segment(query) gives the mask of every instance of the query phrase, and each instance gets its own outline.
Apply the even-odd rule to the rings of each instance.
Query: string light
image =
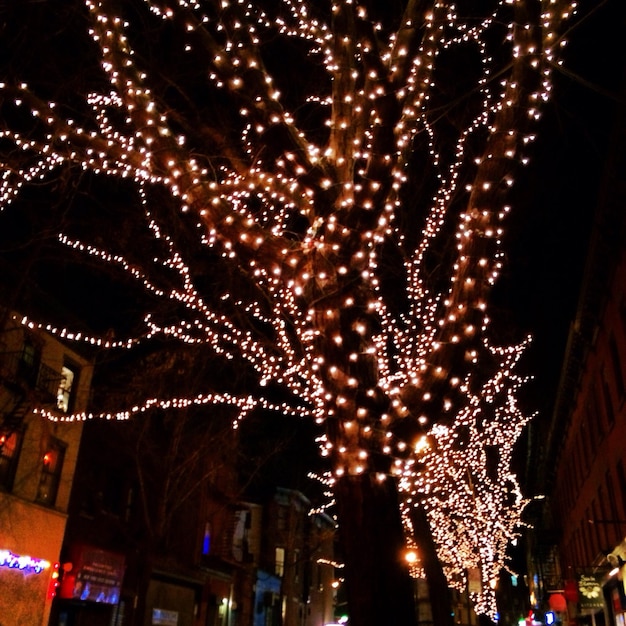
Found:
[[[259,408],[312,419],[327,431],[317,442],[333,468],[323,479],[330,490],[340,476],[370,473],[379,481],[398,480],[412,571],[420,571],[410,518],[413,506],[425,508],[450,583],[463,588],[467,568],[481,569],[482,591],[472,595],[478,612],[495,616],[495,596],[491,583],[498,575],[509,543],[517,536],[524,501],[510,467],[513,446],[528,420],[515,401],[523,380],[514,371],[528,340],[512,347],[493,347],[489,340],[488,294],[502,267],[501,238],[517,167],[526,164],[535,135],[533,127],[551,93],[551,68],[560,61],[562,22],[576,12],[576,2],[547,0],[538,25],[519,19],[525,0],[501,0],[487,17],[465,19],[449,4],[434,0],[422,21],[411,2],[395,33],[379,22],[360,28],[369,19],[364,7],[352,2],[332,2],[333,25],[312,14],[305,0],[281,0],[282,13],[272,16],[248,0],[226,1],[211,15],[197,2],[143,0],[155,18],[179,26],[185,55],[199,50],[209,62],[208,85],[230,98],[242,127],[233,152],[220,155],[218,167],[204,165],[166,106],[152,93],[149,72],[136,64],[126,22],[107,0],[84,0],[91,19],[89,34],[100,51],[100,66],[107,88],[84,95],[90,114],[83,120],[71,119],[27,84],[2,82],[0,90],[17,111],[30,111],[36,131],[27,136],[6,125],[0,136],[20,157],[4,164],[0,185],[0,207],[7,208],[26,186],[52,179],[64,165],[133,182],[151,236],[165,247],[164,255],[135,263],[100,246],[60,233],[60,244],[124,272],[152,297],[178,305],[181,317],[165,325],[147,310],[141,335],[120,339],[93,336],[24,317],[21,324],[104,349],[130,349],[159,336],[205,347],[222,359],[247,362],[258,375],[259,389],[278,384],[298,400],[283,404],[270,402],[259,393],[240,397],[206,392],[187,398],[151,398],[136,406],[98,415],[39,412],[50,420],[127,419],[157,407],[172,410],[194,405],[223,404],[236,408],[235,429],[246,414]],[[219,310],[203,296],[184,253],[175,243],[176,224],[160,225],[150,212],[150,192],[155,188],[167,191],[184,216],[194,216],[199,240],[211,254],[243,269],[254,287],[244,293],[218,292]],[[449,146],[431,105],[439,94],[440,69],[448,53],[471,49],[481,66],[473,91],[478,103]],[[263,41],[277,37],[298,40],[328,80],[315,80],[315,88],[291,109],[263,60]],[[422,216],[415,220],[408,189],[418,149],[434,178],[432,194],[421,199]],[[430,282],[429,258],[442,245],[454,258],[447,281]],[[399,251],[404,263],[393,280],[402,297],[389,298],[383,259],[390,247]],[[312,132],[299,125],[299,108],[317,109],[325,132]],[[499,37],[510,59],[494,59],[490,44]],[[163,269],[179,277],[176,287],[159,287]],[[390,472],[381,472],[375,460],[382,455],[391,457]],[[293,232],[293,222],[307,223],[302,235]],[[273,129],[288,139],[278,146]]]
[[[30,573],[39,574],[49,568],[50,568],[51,564],[49,561],[32,557],[27,555],[19,555],[8,550],[0,550],[0,567],[4,567],[12,569],[16,569],[26,573]]]

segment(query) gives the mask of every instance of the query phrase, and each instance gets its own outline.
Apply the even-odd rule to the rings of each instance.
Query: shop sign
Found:
[[[587,608],[593,610],[602,608],[604,604],[603,600],[602,583],[601,577],[590,575],[580,575],[578,582],[580,609],[583,611]]]
[[[152,626],[178,626],[178,612],[174,611],[166,610],[158,608],[153,608],[152,613]]]
[[[106,604],[118,604],[125,566],[125,556],[88,546],[77,546],[72,552],[73,562],[64,567],[66,571],[62,581],[59,597],[69,599],[75,599]]]

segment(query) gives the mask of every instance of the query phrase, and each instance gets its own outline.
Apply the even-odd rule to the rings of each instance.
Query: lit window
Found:
[[[36,499],[39,503],[51,506],[55,504],[59,486],[64,458],[66,444],[55,438],[51,438],[47,450],[44,454],[42,460],[41,472],[39,486]]]
[[[205,525],[202,546],[202,554],[207,556],[210,552],[211,538],[211,526],[210,522],[206,522]]]
[[[8,491],[12,489],[23,436],[23,430],[13,430],[9,431],[0,432],[0,487]]]
[[[281,547],[275,547],[275,574],[280,577],[284,576],[285,556],[285,549]]]
[[[61,374],[61,380],[57,392],[57,408],[64,412],[68,412],[72,405],[72,390],[77,378],[77,372],[76,368],[71,367],[66,364],[62,367]]]

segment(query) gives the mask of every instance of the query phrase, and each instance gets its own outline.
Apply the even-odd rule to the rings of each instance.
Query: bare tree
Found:
[[[523,499],[510,468],[512,448],[527,420],[516,403],[521,378],[513,371],[525,344],[498,347],[490,333],[486,303],[502,264],[501,236],[516,169],[527,160],[541,106],[548,97],[561,24],[575,9],[574,2],[509,0],[452,3],[421,0],[386,3],[276,1],[126,2],[88,0],[72,26],[88,23],[89,40],[73,31],[65,37],[54,69],[68,84],[48,84],[20,57],[3,84],[2,203],[5,208],[36,183],[54,180],[84,188],[83,200],[58,242],[116,270],[136,283],[148,308],[160,300],[168,306],[141,314],[142,332],[118,338],[77,335],[67,328],[53,329],[64,336],[112,349],[128,349],[157,338],[199,345],[246,372],[245,390],[200,388],[182,397],[151,398],[104,417],[135,418],[149,407],[223,403],[238,409],[238,420],[257,408],[313,419],[320,426],[320,451],[330,464],[326,479],[336,501],[352,624],[413,624],[415,617],[405,546],[433,545],[450,584],[464,586],[468,570],[479,570],[483,589],[473,595],[478,612],[494,615],[494,587],[509,542],[516,535]],[[94,182],[104,179],[122,190],[118,212],[141,217],[152,244],[136,246],[133,235],[109,223]],[[23,84],[14,67],[38,78]],[[98,67],[77,59],[97,57]]]

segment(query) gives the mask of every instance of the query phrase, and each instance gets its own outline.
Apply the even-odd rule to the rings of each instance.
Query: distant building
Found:
[[[34,408],[43,407],[59,415],[86,409],[93,369],[91,363],[50,334],[21,325],[19,316],[0,310],[1,319],[0,326],[0,613],[3,626],[22,624],[47,625],[53,596],[56,591],[56,575],[66,523],[69,498],[81,436],[82,423],[51,422],[32,412]]]
[[[180,462],[174,463],[175,470],[161,475],[170,438],[161,417],[155,421],[156,431],[150,435],[146,416],[132,423],[91,422],[86,424],[62,556],[62,581],[51,615],[50,626],[85,624],[92,626],[138,626],[146,624],[194,626],[322,626],[334,620],[333,520],[323,514],[310,515],[311,503],[299,492],[279,488],[268,502],[248,503],[236,499],[233,455],[224,439],[199,440],[200,433],[190,426],[194,439],[181,448],[187,459],[199,452],[200,463],[184,481]],[[138,436],[149,442],[148,455],[131,456],[131,450],[138,450]],[[160,520],[169,524],[162,536],[149,535]],[[163,480],[176,482],[177,488],[167,495]],[[139,477],[135,463],[144,464],[145,474]],[[186,487],[195,486],[192,497],[185,498]],[[229,431],[228,442],[237,443]]]
[[[286,626],[322,626],[333,621],[335,572],[333,564],[334,522],[327,515],[319,513],[310,515],[311,503],[301,492],[278,488],[273,497],[264,507],[263,536],[257,582],[254,626],[272,626],[277,623]]]
[[[187,626],[236,626],[235,614],[241,610],[234,596],[240,578],[245,575],[246,564],[233,546],[238,507],[233,488],[233,458],[223,438],[213,441],[209,425],[198,431],[199,420],[207,424],[207,414],[164,413],[150,416],[145,415],[131,422],[111,422],[99,420],[86,424],[78,465],[78,476],[73,490],[68,527],[62,551],[63,576],[50,621],[51,626],[86,624],[90,626],[141,626],[145,624]],[[175,439],[171,429],[179,427]]]

